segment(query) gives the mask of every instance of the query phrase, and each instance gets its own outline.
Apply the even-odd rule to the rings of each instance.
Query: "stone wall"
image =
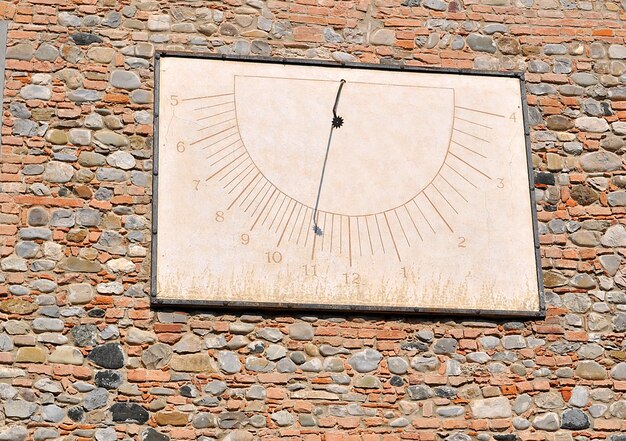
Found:
[[[248,0],[194,1],[32,0],[0,2],[0,17],[10,21],[0,164],[0,440],[231,440],[489,440],[626,440],[626,268],[622,262],[626,246],[626,172],[622,158],[626,127],[625,4],[613,1],[555,0],[343,0]],[[548,315],[544,321],[493,321],[470,318],[328,315],[218,311],[152,310],[148,299],[152,131],[153,53],[158,49],[296,57],[526,72]]]

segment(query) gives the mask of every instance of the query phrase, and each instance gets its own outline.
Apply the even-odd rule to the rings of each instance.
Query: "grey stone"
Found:
[[[93,102],[101,100],[103,96],[103,93],[98,91],[79,88],[80,89],[72,90],[67,93],[67,98],[72,101],[79,103],[89,102]]]
[[[90,33],[79,32],[70,34],[70,38],[79,46],[88,45],[95,43],[101,43],[103,39],[98,36]]]
[[[580,361],[577,366],[575,372],[577,376],[584,379],[597,380],[601,380],[606,378],[607,374],[606,370],[603,366],[598,363],[594,361],[588,361]]]
[[[122,151],[118,151],[111,154],[107,157],[107,163],[112,166],[126,170],[132,169],[136,165],[136,161],[134,157],[130,153]]]
[[[130,96],[133,103],[138,104],[148,104],[153,102],[153,97],[152,92],[141,89],[136,89],[131,92]]]
[[[392,46],[395,42],[396,39],[395,32],[389,29],[377,29],[371,33],[369,41],[371,45],[379,45]]]
[[[120,345],[116,343],[108,343],[92,349],[87,358],[99,366],[109,369],[118,369],[124,366],[124,354]]]
[[[12,131],[12,135],[32,137],[36,135],[39,127],[37,123],[33,121],[26,119],[16,119],[13,126]]]
[[[608,49],[608,53],[610,58],[615,59],[626,59],[626,46],[622,45],[615,44],[611,44]]]
[[[610,374],[611,378],[615,380],[622,381],[626,380],[626,362],[621,362],[616,365],[611,369]]]
[[[27,43],[19,43],[12,46],[6,47],[6,59],[13,59],[22,60],[26,61],[31,60],[34,54],[34,50],[31,44]]]
[[[604,234],[601,239],[601,244],[606,247],[621,247],[626,246],[626,228],[621,224],[617,224],[608,228]]]
[[[42,43],[34,54],[37,59],[44,61],[54,61],[59,56],[59,52],[57,48],[47,43]]]
[[[149,413],[140,405],[133,403],[119,403],[119,402],[112,405],[110,409],[112,416],[112,420],[115,422],[136,422],[143,425],[149,418]]]
[[[62,162],[54,161],[49,161],[45,166],[45,170],[43,176],[44,180],[55,183],[65,183],[70,181],[74,175],[74,169],[71,165]]]
[[[127,174],[123,170],[119,170],[114,168],[105,168],[103,167],[96,170],[96,177],[99,181],[110,182],[121,182],[126,180]]]
[[[453,338],[442,338],[436,341],[433,347],[433,351],[437,354],[451,354],[455,352],[457,348],[458,344],[457,340]]]
[[[494,398],[489,398],[470,401],[470,408],[474,418],[508,418],[512,416],[512,408],[509,400],[505,397],[492,397]]]
[[[351,357],[349,358],[348,363],[358,372],[363,373],[373,371],[377,369],[379,364],[383,357],[379,352],[373,349],[368,348],[362,351],[356,353]]]
[[[275,367],[275,363],[272,362],[264,358],[257,357],[253,356],[248,356],[245,363],[246,369],[256,372],[269,372],[273,371]]]
[[[64,409],[54,404],[49,404],[51,405],[46,405],[41,407],[41,411],[42,417],[45,421],[56,423],[60,422],[65,416]]]
[[[291,373],[296,371],[297,367],[295,363],[289,358],[284,358],[280,360],[279,360],[276,365],[277,371],[281,373]]]
[[[15,253],[21,258],[27,259],[36,257],[40,250],[39,246],[36,242],[28,241],[18,241],[15,246]]]
[[[95,132],[94,139],[107,148],[110,147],[118,148],[128,146],[129,142],[126,136],[117,133],[109,130],[104,129]]]
[[[478,51],[482,52],[495,53],[497,48],[492,38],[488,36],[472,33],[466,38],[466,42],[473,51]]]
[[[131,71],[118,70],[114,70],[111,75],[110,82],[112,86],[122,89],[131,90],[137,89],[141,87],[141,81],[138,75]]]
[[[590,420],[588,416],[584,412],[579,409],[567,409],[562,413],[561,418],[561,429],[578,430],[582,430],[586,429],[590,427]]]
[[[425,385],[416,385],[414,386],[410,386],[407,388],[407,392],[412,400],[422,400],[427,399],[435,395],[434,394],[433,390],[429,387]]]
[[[587,387],[578,385],[573,388],[571,396],[569,402],[570,405],[578,407],[585,407],[589,400],[589,393]]]
[[[35,413],[38,407],[37,404],[22,400],[10,400],[4,403],[4,413],[6,417],[11,418],[24,419],[28,418]]]
[[[77,210],[76,217],[76,221],[79,225],[87,227],[92,226],[98,226],[101,220],[101,215],[99,210],[87,208]]]
[[[281,341],[284,336],[281,331],[275,328],[262,328],[255,331],[256,336],[265,340],[272,342],[276,342]]]
[[[313,339],[314,333],[314,329],[310,324],[306,323],[295,323],[289,326],[289,337],[294,340],[305,341],[309,341]]]
[[[57,429],[53,428],[44,427],[40,427],[35,430],[33,437],[33,441],[42,441],[50,439],[54,439],[59,437],[59,433]]]
[[[28,435],[28,429],[23,425],[14,425],[16,426],[9,427],[5,426],[5,427],[0,433],[0,441],[25,441]]]
[[[240,372],[242,366],[237,355],[235,353],[228,351],[220,351],[217,356],[219,365],[221,370],[228,374],[232,374]]]
[[[426,372],[433,371],[437,370],[440,364],[436,357],[416,357],[411,358],[411,365],[416,371],[421,372]]]
[[[567,53],[567,49],[564,45],[560,44],[547,44],[543,46],[543,51],[545,55],[566,55]]]
[[[556,413],[551,412],[547,413],[538,415],[533,419],[532,424],[535,429],[550,431],[557,431],[560,427],[560,422],[559,417]]]
[[[390,372],[399,375],[403,375],[408,371],[409,365],[404,358],[398,357],[390,357],[387,361],[388,367]]]
[[[447,3],[441,0],[422,0],[421,5],[429,9],[435,10],[438,11],[446,11],[448,7]]]
[[[608,131],[610,127],[608,123],[605,119],[596,117],[580,117],[575,120],[575,124],[576,128],[585,131],[596,133],[602,133]]]
[[[38,317],[33,320],[32,325],[32,329],[38,332],[53,331],[62,331],[64,327],[64,323],[62,320],[55,318]]]
[[[320,372],[323,368],[321,360],[317,358],[312,358],[301,365],[300,367],[303,371],[308,372]]]
[[[584,171],[589,172],[596,172],[613,171],[621,168],[622,164],[620,157],[613,153],[604,151],[595,152],[589,153],[581,157],[580,164]]]

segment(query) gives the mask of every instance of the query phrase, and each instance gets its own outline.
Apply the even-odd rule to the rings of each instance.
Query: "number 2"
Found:
[[[458,237],[458,247],[461,248],[465,248],[466,246],[466,238],[462,236]]]

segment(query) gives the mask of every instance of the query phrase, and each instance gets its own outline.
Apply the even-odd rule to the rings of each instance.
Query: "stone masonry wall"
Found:
[[[32,0],[0,2],[0,17],[10,21],[0,163],[0,441],[63,439],[68,440],[326,440],[383,441],[402,440],[626,440],[626,226],[626,171],[623,154],[626,131],[626,38],[624,2],[572,0],[245,0],[199,1]],[[208,311],[152,310],[148,296],[149,272],[153,78],[153,55],[156,49],[297,57],[526,72],[547,304],[547,319],[527,322],[448,318]]]

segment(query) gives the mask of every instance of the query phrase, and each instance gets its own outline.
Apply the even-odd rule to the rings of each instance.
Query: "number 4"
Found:
[[[516,121],[516,112],[515,112],[511,114],[509,118],[510,119],[514,121],[515,123]]]

